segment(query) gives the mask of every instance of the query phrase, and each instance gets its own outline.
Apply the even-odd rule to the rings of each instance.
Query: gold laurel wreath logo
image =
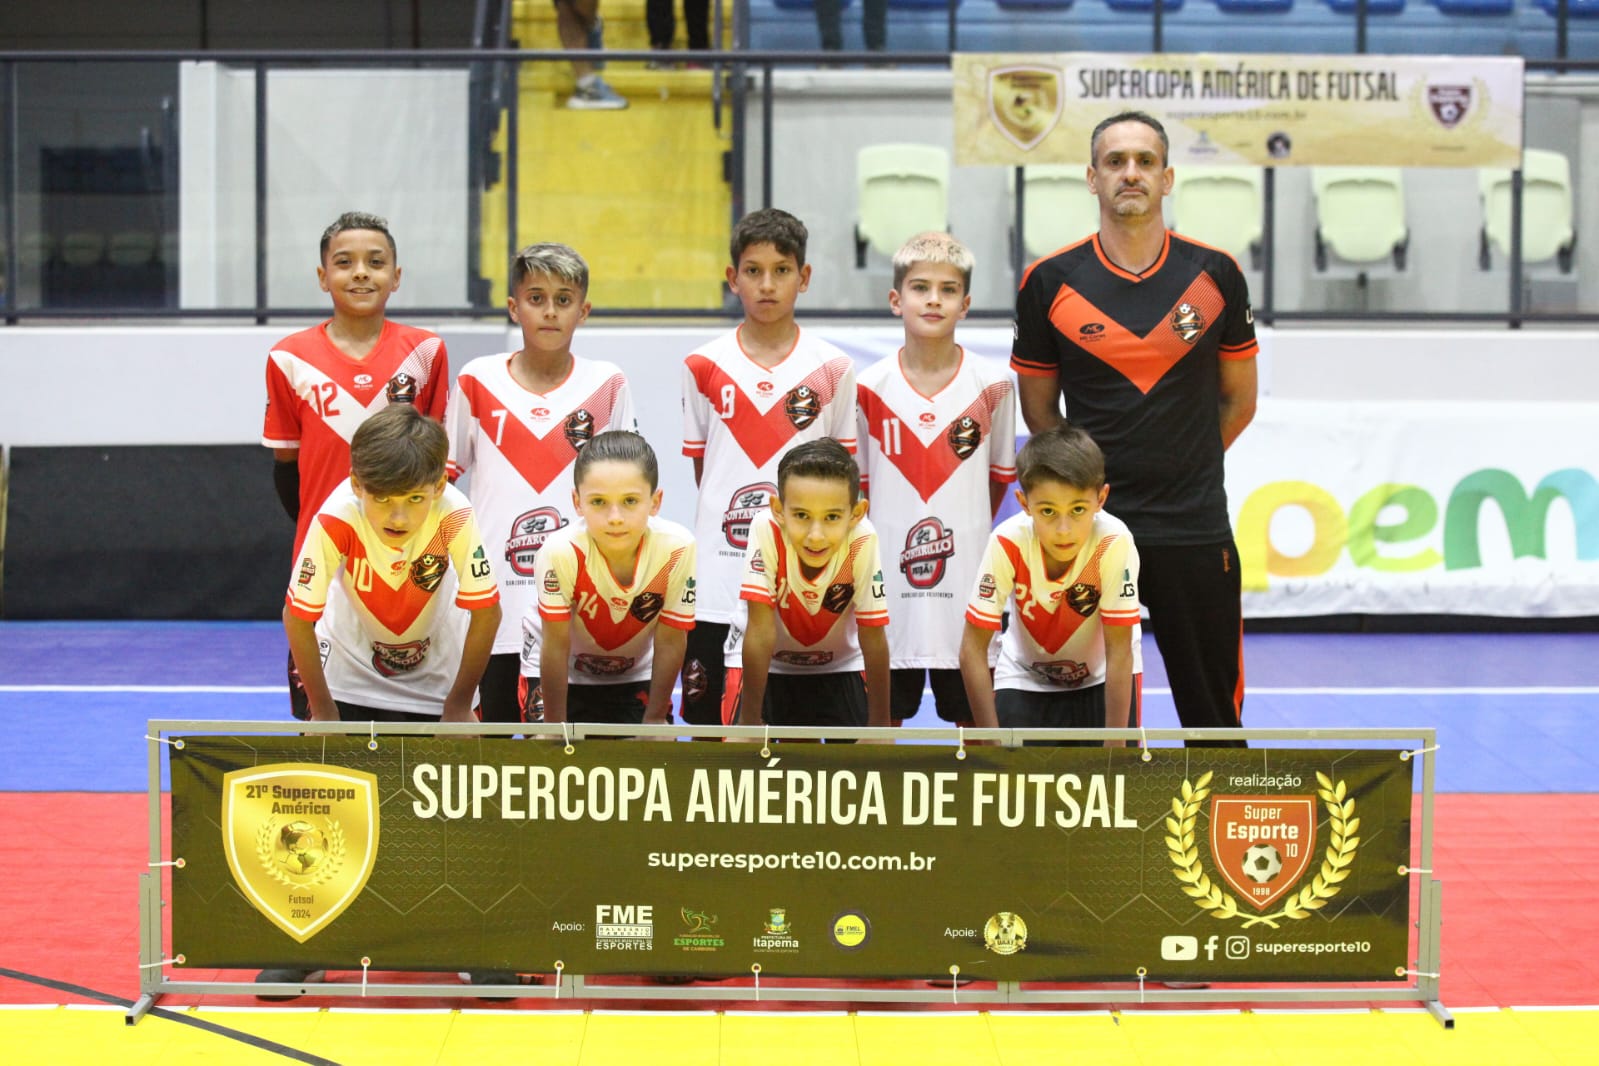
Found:
[[[274,880],[286,886],[300,888],[319,885],[334,878],[339,872],[346,852],[345,835],[341,824],[337,819],[329,818],[326,827],[327,852],[323,862],[319,863],[314,877],[305,881],[297,881],[281,871],[274,859],[275,843],[278,827],[272,818],[263,822],[257,834],[257,856],[261,866]]]
[[[1323,862],[1310,884],[1286,897],[1281,909],[1268,914],[1252,916],[1241,913],[1236,900],[1209,879],[1200,860],[1195,842],[1195,827],[1198,812],[1211,791],[1209,785],[1214,773],[1206,772],[1195,783],[1184,779],[1180,795],[1172,799],[1172,812],[1165,821],[1168,834],[1166,842],[1177,880],[1196,906],[1218,919],[1244,918],[1244,929],[1260,923],[1279,929],[1278,919],[1303,919],[1337,895],[1357,854],[1359,819],[1354,817],[1355,801],[1347,796],[1346,784],[1317,771],[1318,797],[1323,801],[1329,818],[1330,834]]]

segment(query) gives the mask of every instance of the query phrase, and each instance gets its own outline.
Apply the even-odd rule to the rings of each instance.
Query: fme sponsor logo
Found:
[[[601,904],[596,906],[594,927],[596,951],[648,951],[653,949],[654,926],[653,921],[653,907],[649,905],[611,905]]]

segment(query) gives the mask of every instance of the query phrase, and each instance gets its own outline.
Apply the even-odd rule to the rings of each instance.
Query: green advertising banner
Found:
[[[1133,980],[1141,967],[1151,979],[1231,981],[1392,980],[1407,963],[1411,774],[1396,750],[1153,749],[1147,763],[1136,749],[967,747],[962,760],[951,746],[780,744],[763,757],[759,744],[585,741],[572,751],[542,740],[385,737],[306,737],[190,737],[171,753],[173,845],[172,947],[190,966],[356,968],[365,956],[375,969],[564,971],[585,974],[685,974],[801,976],[930,977],[950,972],[994,980]]]

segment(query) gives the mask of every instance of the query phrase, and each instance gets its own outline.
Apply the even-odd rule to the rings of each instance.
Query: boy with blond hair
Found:
[[[860,373],[858,385],[862,478],[888,558],[885,585],[894,625],[890,627],[892,716],[896,722],[915,716],[929,682],[940,719],[970,725],[973,719],[960,674],[961,604],[974,583],[993,518],[1015,473],[1015,396],[1010,374],[1003,365],[968,352],[954,340],[956,328],[969,309],[973,257],[967,248],[948,234],[929,232],[912,237],[894,256],[890,309],[904,321],[904,346]]]
[[[853,364],[845,353],[797,325],[794,311],[797,298],[808,286],[811,269],[805,261],[807,230],[797,217],[777,209],[763,209],[746,216],[733,228],[726,282],[745,308],[742,324],[686,357],[683,377],[684,453],[692,458],[699,492],[693,529],[699,548],[697,621],[690,636],[683,676],[683,720],[692,725],[720,725],[724,685],[724,643],[738,608],[738,592],[752,529],[777,491],[777,464],[786,451],[800,443],[832,436],[850,454],[856,447],[856,390]]]

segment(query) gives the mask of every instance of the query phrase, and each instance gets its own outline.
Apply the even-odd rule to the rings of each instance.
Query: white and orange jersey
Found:
[[[799,443],[829,436],[840,441],[852,454],[856,449],[856,391],[853,363],[841,350],[802,329],[791,352],[773,368],[763,368],[744,353],[737,328],[706,345],[685,359],[683,386],[684,455],[704,458],[694,528],[699,545],[700,619],[715,623],[729,623],[737,612],[738,592],[752,522],[776,492],[777,467],[782,455]]]
[[[572,468],[579,450],[596,434],[608,430],[637,430],[634,409],[625,375],[612,363],[575,358],[567,378],[547,394],[527,391],[510,376],[512,352],[473,359],[459,373],[451,397],[448,419],[451,478],[470,470],[469,495],[499,575],[504,611],[493,649],[496,654],[517,652],[521,646],[520,620],[538,602],[535,555],[547,537],[574,522]]]
[[[730,667],[738,665],[748,613],[744,600],[774,606],[778,630],[770,672],[781,674],[836,673],[863,669],[856,626],[887,626],[889,619],[876,533],[868,519],[861,519],[813,582],[804,577],[796,555],[785,541],[776,519],[768,509],[754,521],[740,590],[741,610],[730,630],[725,650]]]
[[[289,336],[274,344],[266,364],[267,403],[261,444],[274,449],[299,449],[300,505],[295,540],[297,548],[304,540],[306,531],[321,505],[350,474],[349,442],[355,430],[365,419],[391,402],[408,402],[436,420],[444,420],[448,391],[447,352],[443,341],[430,331],[386,321],[376,345],[364,359],[355,360],[341,352],[326,335],[328,321]]]
[[[377,708],[438,715],[458,672],[469,611],[499,602],[493,569],[466,496],[447,485],[426,522],[399,548],[389,548],[367,522],[348,480],[335,490],[315,516],[291,578],[286,605],[296,617],[315,623],[328,685],[335,699]]]
[[[615,684],[650,680],[657,623],[688,631],[695,623],[696,582],[694,578],[695,546],[692,533],[682,525],[652,516],[638,550],[633,581],[624,587],[616,578],[582,521],[551,536],[538,556],[539,578],[537,604],[522,617],[521,673],[528,677],[541,677],[540,642],[544,620],[571,622],[568,680],[573,684]]]
[[[1102,684],[1105,679],[1105,656],[1102,624],[1137,627],[1141,618],[1137,590],[1138,556],[1130,534],[1120,520],[1102,510],[1094,519],[1091,535],[1060,580],[1049,579],[1030,515],[1020,513],[1000,524],[989,538],[982,566],[967,606],[965,620],[985,629],[999,630],[1006,603],[1013,600],[1010,623],[1004,632],[994,678],[994,687],[1044,692]],[[1142,663],[1134,661],[1135,673]]]
[[[990,483],[1015,481],[1015,390],[1010,373],[1002,364],[961,351],[961,362],[952,380],[933,396],[923,395],[907,381],[897,357],[881,360],[862,371],[858,385],[862,475],[886,558],[885,585],[894,625],[889,629],[892,668],[958,668],[963,628],[961,607],[975,580],[991,528]]]

